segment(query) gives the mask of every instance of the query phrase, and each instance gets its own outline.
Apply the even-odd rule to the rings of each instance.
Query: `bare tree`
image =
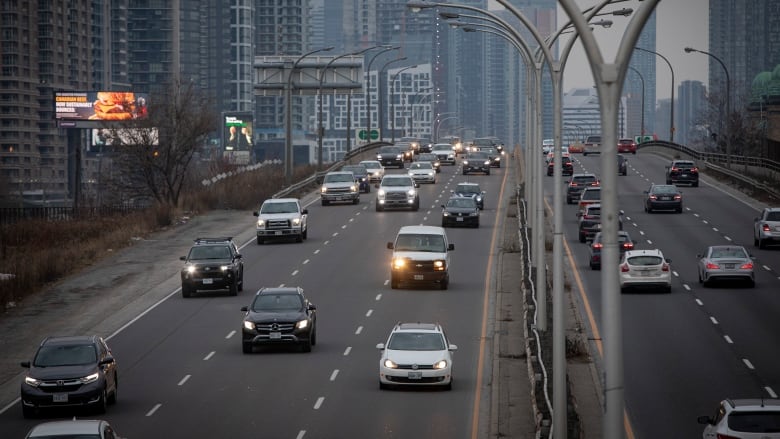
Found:
[[[699,129],[704,130],[707,134],[706,138],[700,140],[704,149],[709,149],[725,154],[729,144],[731,154],[738,156],[761,156],[762,129],[751,116],[749,109],[742,104],[749,101],[742,95],[732,102],[731,114],[726,115],[725,95],[714,93],[708,93],[706,106],[699,116],[698,125]]]
[[[111,182],[115,193],[121,194],[124,200],[137,198],[152,199],[159,203],[174,207],[178,206],[182,192],[190,182],[188,175],[194,156],[206,142],[208,135],[216,130],[218,117],[208,96],[191,83],[171,85],[163,96],[152,96],[148,105],[148,117],[127,122],[118,127],[114,125],[103,130],[114,150],[114,166],[117,171]]]

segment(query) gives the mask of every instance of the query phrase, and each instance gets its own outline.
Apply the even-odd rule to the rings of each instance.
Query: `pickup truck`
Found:
[[[589,154],[600,154],[601,137],[599,134],[594,136],[588,136],[585,141],[583,145],[583,156],[587,156]]]
[[[780,207],[776,207],[772,208],[764,208],[760,216],[755,218],[754,223],[754,245],[762,249],[766,248],[767,244],[774,243],[780,243]]]
[[[266,240],[273,239],[294,237],[297,242],[303,242],[307,237],[307,222],[308,210],[302,207],[298,198],[278,198],[276,199],[268,199],[263,202],[259,211],[252,212],[254,216],[258,217],[256,225],[257,244],[261,246]]]

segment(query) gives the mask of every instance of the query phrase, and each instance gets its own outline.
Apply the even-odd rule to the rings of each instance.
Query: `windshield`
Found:
[[[467,156],[468,161],[469,160],[487,160],[489,156],[485,153],[472,153]]]
[[[676,186],[655,186],[652,191],[652,193],[657,194],[676,194],[677,192]]]
[[[432,169],[432,165],[428,162],[415,162],[410,165],[409,169],[428,169],[428,170]]]
[[[363,175],[367,174],[367,170],[368,169],[363,166],[345,166],[344,168],[343,166],[343,171],[347,171],[351,172],[355,175]]]
[[[397,187],[414,186],[410,178],[402,178],[394,177],[392,178],[384,178],[381,184],[382,186]]]
[[[297,203],[293,202],[276,202],[272,203],[264,203],[261,207],[260,213],[264,214],[287,213],[293,213],[298,212]]]
[[[447,207],[465,208],[477,208],[476,201],[472,198],[454,198],[449,200],[448,199]]]
[[[300,296],[296,294],[262,294],[257,296],[252,306],[252,311],[299,311],[302,307],[302,301]]]
[[[631,265],[636,266],[654,266],[659,265],[663,262],[661,258],[657,256],[643,255],[641,256],[636,256],[628,258],[627,262]]]
[[[417,234],[402,234],[397,237],[395,248],[398,251],[410,251],[433,252],[437,252],[441,253],[446,251],[444,239],[441,235]]]
[[[95,348],[92,344],[79,344],[77,345],[66,345],[42,346],[35,357],[34,364],[37,367],[64,366],[76,365],[93,364],[97,362],[97,354]]]
[[[326,174],[324,181],[325,183],[332,182],[354,182],[354,175],[350,173],[341,173],[337,174]]]
[[[419,333],[397,332],[392,335],[388,343],[387,349],[394,350],[423,351],[436,351],[447,350],[442,335],[438,333]]]
[[[600,199],[600,190],[596,189],[597,190],[586,190],[583,192],[582,199],[587,200],[596,200]]]
[[[394,147],[385,147],[381,149],[380,149],[379,153],[382,154],[400,154],[401,152],[400,148]]]
[[[468,194],[479,193],[480,189],[476,186],[470,185],[460,185],[456,187],[456,192],[459,193]]]
[[[190,260],[226,259],[231,259],[231,253],[228,247],[224,246],[196,246],[191,249],[189,257]]]
[[[380,164],[377,162],[362,162],[364,163],[360,163],[367,169],[374,169],[381,168],[381,164]]]
[[[579,177],[575,177],[573,178],[573,182],[578,183],[591,183],[596,182],[596,178],[593,176],[581,176]]]

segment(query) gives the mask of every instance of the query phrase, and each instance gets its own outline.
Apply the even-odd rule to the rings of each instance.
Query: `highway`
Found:
[[[643,212],[643,193],[652,182],[665,183],[664,167],[670,160],[654,154],[629,155],[628,176],[619,176],[619,208],[625,212],[624,227],[637,243],[635,249],[658,248],[672,261],[673,289],[671,295],[649,292],[629,293],[622,296],[626,410],[630,438],[686,438],[701,437],[702,427],[696,420],[699,415],[713,415],[721,399],[752,397],[776,398],[780,388],[780,357],[775,349],[780,343],[780,321],[777,317],[780,306],[780,247],[761,250],[753,246],[752,225],[759,208],[746,197],[730,195],[703,178],[699,187],[682,187],[684,210],[682,214],[662,212],[648,213]],[[756,286],[752,289],[737,283],[705,288],[697,282],[697,257],[708,245],[737,244],[745,246],[755,258]],[[565,258],[576,266],[578,275],[571,279],[572,287],[587,300],[593,313],[592,320],[601,325],[601,305],[600,272],[589,269],[587,244],[579,243],[577,234],[576,205],[564,205]],[[592,172],[598,175],[601,165],[599,156],[582,157],[574,155],[575,172]],[[552,207],[553,177],[545,177],[546,203]]]
[[[444,167],[435,185],[420,186],[421,210],[374,212],[375,189],[361,196],[360,204],[320,206],[318,197],[309,197],[309,235],[305,243],[283,242],[257,245],[253,239],[241,244],[245,265],[245,289],[235,297],[202,293],[185,300],[177,292],[108,341],[120,366],[119,402],[100,417],[109,421],[124,438],[172,438],[215,437],[291,439],[314,438],[394,438],[427,437],[469,438],[487,429],[489,396],[485,389],[490,358],[485,333],[491,315],[490,298],[498,247],[496,234],[506,216],[498,212],[511,188],[505,167],[494,171],[491,176],[461,176],[458,167]],[[390,250],[385,247],[401,226],[413,224],[440,225],[440,207],[457,183],[466,180],[479,182],[488,195],[479,229],[447,229],[449,240],[455,244],[448,291],[430,288],[392,290],[389,285]],[[400,321],[434,321],[442,324],[451,342],[459,346],[455,354],[453,391],[423,389],[379,391],[377,343],[384,343],[394,324]],[[241,354],[241,306],[248,305],[254,292],[264,286],[301,286],[318,310],[317,344],[309,354],[295,348],[261,349],[250,355]],[[72,416],[72,412],[58,412],[38,419],[24,420],[18,405],[0,415],[3,437],[22,437],[34,424],[59,416]],[[247,218],[247,228],[253,228],[253,221]]]

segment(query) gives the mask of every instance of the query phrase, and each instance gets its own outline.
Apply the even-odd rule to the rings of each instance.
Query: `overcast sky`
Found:
[[[708,86],[708,56],[700,53],[685,53],[683,49],[688,46],[701,50],[708,50],[708,34],[709,0],[662,0],[656,5],[656,51],[668,59],[674,70],[676,87],[684,80],[697,80]],[[581,44],[577,43],[570,54],[564,73],[564,91],[577,87],[590,87],[594,84],[586,56]],[[615,24],[607,29],[598,27],[594,30],[605,60],[609,62],[614,60],[616,52],[630,17],[610,17]],[[667,64],[658,57],[656,66],[657,88],[657,99],[669,98],[671,91],[671,74]],[[605,7],[603,11],[619,9],[626,7],[637,10],[642,2],[638,0],[631,0]],[[575,0],[582,10],[602,2],[594,0]],[[559,27],[566,24],[568,17],[563,9],[558,6],[558,19]],[[494,0],[491,8],[501,8]],[[585,69],[577,68],[584,65]]]

